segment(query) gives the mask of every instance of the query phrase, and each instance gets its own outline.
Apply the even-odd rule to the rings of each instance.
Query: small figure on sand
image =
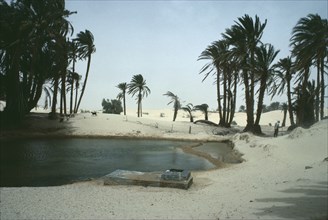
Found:
[[[274,137],[277,137],[278,136],[279,126],[280,121],[277,121],[274,126]]]

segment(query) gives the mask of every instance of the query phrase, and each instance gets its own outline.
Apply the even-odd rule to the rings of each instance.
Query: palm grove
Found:
[[[19,121],[36,106],[43,91],[46,95],[45,106],[51,106],[50,118],[57,118],[56,109],[59,103],[60,109],[60,114],[64,115],[77,113],[85,90],[89,73],[92,55],[95,51],[94,40],[92,33],[87,30],[79,32],[73,39],[73,25],[66,19],[71,15],[75,13],[65,9],[65,0],[59,0],[55,1],[49,0],[40,1],[26,0],[19,0],[8,3],[4,0],[0,0],[0,27],[1,31],[0,38],[0,75],[1,79],[0,92],[1,100],[6,100],[6,106],[3,113],[1,113],[1,121],[5,120],[10,123]],[[77,61],[83,60],[87,60],[85,75],[81,90],[80,86],[82,76],[74,70]],[[69,95],[69,106],[66,99]],[[57,100],[57,93],[61,99]]]
[[[234,25],[227,29],[222,34],[222,39],[213,42],[199,55],[199,60],[210,60],[199,72],[204,75],[204,81],[210,74],[214,76],[217,89],[217,96],[219,116],[219,126],[230,127],[236,106],[237,88],[239,84],[243,84],[247,118],[247,124],[244,131],[249,131],[255,133],[261,133],[260,121],[263,105],[263,101],[265,94],[273,96],[280,94],[286,94],[287,102],[287,107],[292,128],[298,126],[302,126],[306,127],[311,125],[316,121],[324,117],[324,91],[325,87],[324,76],[327,72],[328,54],[328,26],[327,19],[322,19],[318,14],[309,14],[308,16],[300,19],[292,30],[292,35],[290,41],[291,51],[291,55],[285,58],[279,60],[275,64],[275,59],[279,51],[275,49],[273,45],[260,41],[266,27],[267,21],[262,22],[258,16],[252,17],[245,15],[237,20]],[[316,70],[316,81],[310,81],[311,70]],[[254,110],[256,95],[257,97],[256,113],[254,118]],[[294,121],[294,113],[296,116],[296,121]]]

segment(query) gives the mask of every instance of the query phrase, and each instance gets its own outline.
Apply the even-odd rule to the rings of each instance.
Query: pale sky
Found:
[[[92,55],[91,67],[84,97],[80,109],[102,110],[101,102],[103,98],[115,99],[120,90],[115,86],[122,82],[129,83],[133,75],[142,73],[152,93],[143,100],[143,109],[149,109],[172,108],[166,104],[171,100],[162,94],[170,91],[179,96],[184,105],[190,103],[195,105],[205,103],[213,110],[217,108],[216,93],[216,87],[213,83],[215,77],[210,77],[202,83],[203,75],[199,75],[199,70],[208,61],[197,61],[198,57],[205,48],[214,41],[221,39],[221,34],[234,23],[237,18],[247,14],[253,17],[257,14],[261,21],[268,20],[262,39],[263,43],[272,43],[275,48],[281,50],[276,59],[285,57],[290,54],[289,41],[292,29],[301,17],[305,17],[310,13],[316,13],[327,20],[328,10],[328,4],[326,0],[322,1],[311,0],[307,1],[216,1],[124,1],[66,0],[66,8],[77,13],[70,16],[69,19],[74,27],[74,38],[78,32],[88,29],[94,34],[96,53]],[[240,105],[244,105],[242,85],[240,84],[236,110],[238,110]],[[135,97],[127,96],[127,108],[137,109]],[[79,62],[77,71],[84,76],[87,62]],[[276,98],[272,101],[286,101],[285,96]],[[265,105],[271,102],[267,97]]]

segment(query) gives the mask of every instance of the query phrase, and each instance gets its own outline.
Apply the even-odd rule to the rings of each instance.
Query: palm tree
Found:
[[[206,104],[200,104],[202,105],[197,105],[193,108],[196,110],[198,110],[202,111],[203,115],[204,114],[206,122],[208,119],[208,107],[210,107]]]
[[[217,96],[219,116],[220,117],[219,124],[221,126],[230,127],[234,115],[236,100],[237,86],[238,78],[238,74],[237,61],[235,57],[231,55],[231,51],[229,49],[229,43],[225,40],[220,40],[214,42],[203,51],[197,60],[210,60],[210,62],[204,65],[200,72],[200,73],[205,73],[204,81],[212,71],[216,76]],[[222,96],[221,93],[221,85],[222,87]]]
[[[299,75],[298,79],[302,86],[302,93],[305,94],[308,86],[307,87],[308,80],[310,73],[310,67],[315,63],[317,67],[317,77],[316,100],[315,106],[316,118],[318,121],[319,117],[319,99],[321,103],[320,113],[323,118],[324,94],[324,70],[325,62],[324,60],[327,56],[327,48],[328,28],[328,24],[327,19],[322,19],[319,15],[309,14],[307,17],[301,18],[293,29],[292,33],[291,42],[291,46],[293,46],[292,52],[296,59],[296,66],[299,71]],[[304,121],[305,108],[304,104],[306,103],[305,96],[302,96],[304,100],[300,104],[299,123],[302,125]],[[320,95],[320,89],[321,91],[321,98]]]
[[[69,72],[68,77],[69,77],[70,89],[70,114],[72,114],[74,110],[73,107],[73,99],[74,85],[76,77],[74,77],[75,71],[75,66],[77,59],[77,45],[76,41],[69,41],[68,44],[68,53],[69,61],[72,62],[72,68]]]
[[[194,122],[192,112],[194,109],[193,105],[190,103],[189,103],[185,106],[180,108],[183,110],[189,113],[190,122]]]
[[[146,85],[146,81],[141,74],[138,74],[133,76],[131,82],[127,85],[128,89],[128,94],[132,94],[132,97],[137,94],[138,94],[137,98],[137,102],[138,106],[137,113],[138,117],[142,117],[142,98],[146,96],[146,98],[151,91]]]
[[[220,52],[218,46],[218,45],[222,43],[215,41],[204,50],[198,58],[198,62],[200,60],[210,60],[210,62],[204,65],[202,68],[199,73],[200,74],[204,73],[206,75],[205,76],[202,81],[204,81],[211,73],[216,76],[217,99],[218,104],[219,118],[219,125],[223,124],[223,118],[221,100],[221,94],[220,83],[221,73]]]
[[[174,113],[173,117],[173,121],[175,121],[177,116],[178,111],[181,107],[180,101],[178,96],[169,91],[166,93],[162,95],[167,96],[171,98],[171,100],[168,104],[168,105],[172,103],[173,103]]]
[[[94,43],[94,39],[93,35],[89,30],[85,30],[85,32],[81,32],[77,34],[77,38],[75,39],[76,43],[77,41],[78,47],[77,51],[80,58],[81,59],[87,59],[87,67],[83,85],[82,89],[77,106],[74,111],[76,114],[78,110],[85,90],[88,78],[91,61],[91,55],[96,52],[96,49]]]
[[[126,114],[126,101],[125,97],[127,88],[128,90],[127,83],[125,82],[123,83],[121,83],[116,86],[116,87],[120,89],[122,91],[117,95],[117,99],[119,100],[123,100],[124,114],[125,116]]]
[[[279,52],[279,50],[275,51],[274,47],[270,44],[265,44],[267,45],[262,45],[256,49],[255,53],[256,55],[256,63],[255,72],[257,77],[259,78],[260,84],[258,92],[259,93],[258,98],[258,104],[257,108],[255,124],[253,125],[257,128],[255,128],[258,133],[261,133],[261,128],[259,124],[262,111],[263,107],[263,102],[265,91],[270,85],[273,81],[273,76],[276,71],[276,65],[272,64],[274,60]]]
[[[68,62],[68,41],[66,41],[65,37],[58,37],[60,38],[60,42],[61,50],[60,52],[62,60],[61,65],[61,98],[61,102],[60,102],[62,106],[60,109],[60,114],[63,115],[61,114],[67,115],[66,96],[66,83]]]
[[[273,86],[271,91],[272,97],[276,95],[276,94],[280,95],[284,93],[286,88],[287,102],[289,115],[291,127],[294,127],[295,125],[293,113],[292,99],[291,96],[291,81],[294,73],[294,65],[290,56],[287,57],[279,60],[277,64],[278,71],[276,73],[274,79],[275,82]]]
[[[249,15],[245,15],[239,19],[238,17],[238,22],[229,29],[223,34],[224,39],[231,45],[233,46],[232,50],[232,54],[237,57],[240,63],[242,71],[243,81],[245,88],[245,96],[247,115],[247,124],[244,131],[250,131],[256,133],[260,133],[254,125],[254,101],[255,79],[255,51],[257,47],[260,42],[267,20],[262,24],[258,16],[255,16],[255,22]]]

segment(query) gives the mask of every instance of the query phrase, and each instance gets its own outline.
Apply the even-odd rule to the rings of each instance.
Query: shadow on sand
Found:
[[[276,203],[279,205],[275,205],[266,208],[262,208],[260,212],[256,213],[257,216],[272,216],[272,219],[280,218],[297,219],[328,220],[328,182],[319,182],[314,185],[301,185],[288,189],[282,191],[280,192],[286,193],[286,197],[278,198],[270,198],[256,199],[255,202],[272,203]]]

